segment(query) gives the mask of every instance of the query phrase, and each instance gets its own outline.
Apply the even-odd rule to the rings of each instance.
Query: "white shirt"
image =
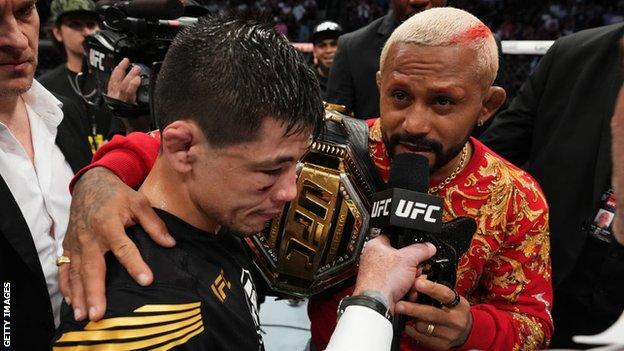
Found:
[[[345,311],[338,322],[327,347],[326,351],[381,351],[390,350],[393,336],[393,332],[392,323],[375,311],[370,308],[362,306],[353,305],[345,308]]]
[[[33,81],[32,88],[21,96],[26,105],[34,151],[34,166],[25,150],[6,126],[0,122],[0,174],[6,183],[17,203],[31,232],[23,235],[32,235],[46,282],[54,315],[55,325],[59,326],[59,317],[62,298],[58,285],[58,271],[55,263],[58,256],[62,254],[62,244],[68,223],[71,198],[68,187],[70,181],[73,176],[73,172],[55,141],[58,126],[62,120],[61,102],[36,81]]]

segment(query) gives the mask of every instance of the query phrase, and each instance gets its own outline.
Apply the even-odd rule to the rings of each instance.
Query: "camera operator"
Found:
[[[94,152],[108,137],[111,127],[111,123],[115,123],[112,114],[101,105],[98,100],[98,95],[93,77],[82,70],[85,57],[84,42],[86,37],[95,33],[100,30],[101,20],[95,9],[95,3],[90,0],[54,0],[51,4],[52,33],[57,45],[66,57],[66,62],[39,77],[38,81],[51,92],[71,98],[83,111],[84,121],[88,140]],[[120,129],[114,125],[113,129]]]

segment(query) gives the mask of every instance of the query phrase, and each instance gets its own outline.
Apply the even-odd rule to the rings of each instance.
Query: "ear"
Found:
[[[178,120],[168,125],[162,132],[162,151],[163,155],[174,170],[180,173],[187,173],[191,171],[194,163],[198,160],[195,154],[196,148],[204,139],[200,129],[194,122],[183,120]]]
[[[378,71],[376,73],[376,82],[378,90],[381,91],[381,73],[382,72]]]
[[[60,28],[60,26],[56,26],[56,25],[52,27],[52,33],[55,38],[57,41],[62,43],[63,42],[63,38],[62,33]]]
[[[506,98],[506,93],[504,89],[500,87],[496,86],[490,86],[485,95],[482,108],[477,122],[481,125],[493,117],[494,115],[503,104]]]

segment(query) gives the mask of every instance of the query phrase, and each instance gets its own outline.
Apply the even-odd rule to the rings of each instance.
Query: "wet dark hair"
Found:
[[[174,121],[188,119],[196,121],[212,146],[221,147],[257,140],[264,118],[273,118],[286,128],[285,136],[309,131],[317,135],[321,126],[323,109],[319,86],[314,73],[282,35],[278,33],[269,25],[255,21],[218,16],[209,16],[200,19],[195,25],[180,32],[170,47],[156,82],[154,97],[154,115],[161,130]]]

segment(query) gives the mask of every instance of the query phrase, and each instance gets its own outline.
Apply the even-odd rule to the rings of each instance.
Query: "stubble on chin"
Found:
[[[0,99],[9,99],[17,97],[29,91],[33,85],[34,75],[34,71],[32,73],[25,75],[10,76],[2,79],[10,86],[3,86],[0,83]],[[15,80],[14,86],[11,86],[11,80]],[[36,60],[33,66],[33,71],[36,66]]]
[[[23,94],[29,91],[32,86],[32,80],[28,85],[23,87],[9,88],[0,88],[0,99],[5,99],[9,98],[18,97]]]

